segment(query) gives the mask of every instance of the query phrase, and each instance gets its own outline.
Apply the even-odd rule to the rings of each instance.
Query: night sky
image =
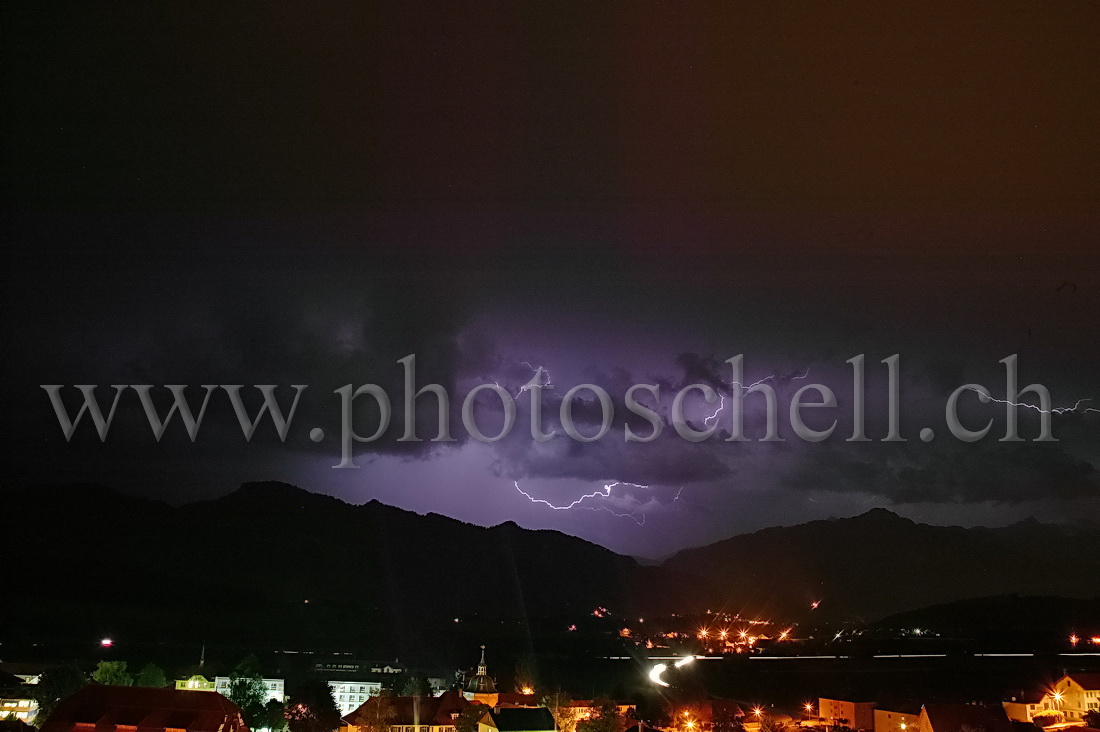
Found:
[[[974,4],[625,4],[371,5],[350,10],[141,5],[130,8],[4,4],[3,12],[3,393],[4,487],[88,481],[176,503],[223,495],[246,480],[281,480],[360,504],[368,499],[490,526],[509,519],[530,528],[556,528],[623,552],[652,557],[770,525],[857,514],[877,505],[936,524],[1001,525],[1024,519],[1071,521],[1100,515],[1100,412],[1055,415],[1053,443],[1003,443],[1004,406],[962,399],[967,424],[995,423],[988,439],[963,445],[945,434],[943,406],[955,387],[976,380],[1004,397],[1003,357],[1019,353],[1021,384],[1044,383],[1059,408],[1100,395],[1100,92],[1100,5],[1067,2]],[[621,408],[611,434],[597,443],[531,441],[525,397],[512,436],[489,446],[464,438],[457,407],[472,385],[496,381],[516,392],[542,365],[556,389],[543,395],[550,417],[567,388],[588,381],[606,387],[619,406],[630,383],[660,384],[668,401],[680,386],[705,382],[729,393],[727,358],[744,353],[747,381],[768,377],[781,396],[781,433],[790,438],[785,404],[808,379],[837,391],[837,433],[823,443],[687,443],[669,429],[654,444],[624,444]],[[106,384],[178,384],[204,384],[309,384],[285,444],[267,422],[247,444],[224,397],[215,395],[194,445],[178,423],[156,444],[133,391],[124,395],[106,444],[85,423],[67,444],[41,384]],[[400,413],[401,357],[416,353],[419,384],[438,382],[452,390],[456,443],[398,442],[399,419],[385,439],[357,447],[358,470],[337,470],[338,386],[384,384]],[[867,357],[869,443],[850,443],[851,356]],[[885,443],[885,357],[901,354],[903,443]],[[513,486],[560,506],[615,481],[631,482],[564,512],[527,500]],[[434,407],[426,398],[419,434],[435,435]],[[1038,435],[1036,412],[1023,409],[1020,434]],[[487,398],[481,405],[487,432],[500,415]],[[761,414],[750,406],[747,431],[763,435]],[[696,397],[688,414],[701,422],[708,406]],[[931,444],[916,438],[925,425],[938,428]],[[307,435],[318,425],[329,435],[317,445]]]

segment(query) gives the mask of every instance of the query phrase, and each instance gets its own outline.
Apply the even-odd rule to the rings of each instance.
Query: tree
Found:
[[[1090,710],[1083,715],[1083,720],[1088,727],[1095,729],[1100,729],[1100,711],[1094,710]]]
[[[418,672],[410,672],[402,688],[402,696],[431,697],[431,689],[425,674]]]
[[[264,716],[268,699],[268,689],[262,680],[260,664],[254,655],[249,655],[239,663],[230,676],[230,681],[226,696],[240,708],[245,724],[251,728],[260,728],[259,719]]]
[[[579,721],[576,726],[576,732],[623,732],[626,726],[625,719],[618,713],[618,709],[614,702],[606,697],[602,697],[594,701],[594,705],[597,711],[594,715]]]
[[[388,732],[391,721],[396,717],[396,708],[393,701],[391,692],[385,691],[372,697],[352,713],[352,720],[355,725],[363,728],[364,732]]]
[[[577,725],[581,718],[581,709],[572,706],[572,699],[567,693],[559,692],[546,695],[540,700],[543,706],[549,709],[554,718],[557,729],[561,732],[576,732]]]
[[[71,663],[49,669],[42,674],[39,683],[30,686],[28,690],[29,695],[39,704],[38,721],[40,727],[42,721],[46,720],[56,706],[58,702],[74,693],[86,684],[88,680],[86,676],[75,664]]]
[[[1033,722],[1040,727],[1046,727],[1063,722],[1064,720],[1062,713],[1056,710],[1042,710],[1037,712],[1033,716]]]
[[[340,724],[340,714],[329,686],[324,680],[312,679],[301,684],[291,696],[284,715],[291,732],[333,732]]]
[[[257,726],[257,721],[264,713],[268,697],[268,693],[265,683],[257,676],[235,676],[230,680],[226,696],[240,708],[245,724],[251,728]]]
[[[479,720],[491,709],[486,705],[479,702],[474,702],[460,713],[458,718],[455,721],[456,732],[477,732]]]
[[[265,729],[274,732],[285,732],[287,729],[287,721],[285,716],[286,708],[286,704],[275,699],[271,699],[264,705],[262,713],[258,717],[255,724],[257,726],[250,728],[258,730]]]
[[[161,688],[167,686],[167,680],[163,669],[152,663],[148,663],[141,669],[136,678],[134,684],[141,687],[150,687]]]
[[[92,677],[95,682],[106,685],[129,686],[133,684],[133,677],[127,672],[127,663],[124,661],[100,661]]]

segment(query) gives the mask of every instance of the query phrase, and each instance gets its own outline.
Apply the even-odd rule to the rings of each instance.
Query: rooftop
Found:
[[[85,686],[61,702],[42,726],[40,732],[68,732],[78,725],[90,725],[101,731],[115,730],[121,725],[150,731],[169,728],[191,732],[249,732],[241,717],[239,708],[227,698],[215,692],[139,687],[99,685],[94,683]]]

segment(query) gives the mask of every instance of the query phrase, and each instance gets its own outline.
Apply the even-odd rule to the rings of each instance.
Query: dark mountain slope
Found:
[[[1089,598],[1100,595],[1100,530],[1088,527],[1073,529],[1029,522],[1001,529],[942,527],[919,524],[879,508],[853,518],[817,521],[791,527],[771,528],[678,553],[662,565],[670,570],[698,575],[716,583],[720,593],[754,612],[789,613],[808,621],[810,602],[823,600],[817,613],[823,618],[873,620],[893,613],[961,599],[1012,593]]]

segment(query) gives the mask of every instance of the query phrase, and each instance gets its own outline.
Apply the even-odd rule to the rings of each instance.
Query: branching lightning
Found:
[[[1040,413],[1058,415],[1069,413],[1083,413],[1095,412],[1100,413],[1100,408],[1090,407],[1081,407],[1086,402],[1093,401],[1093,398],[1084,398],[1080,399],[1071,407],[1056,407],[1046,410],[1037,405],[995,398],[978,388],[971,386],[967,386],[968,390],[975,392],[985,401],[994,402],[1011,406],[1028,408]]]
[[[518,480],[514,480],[513,484],[516,490],[531,502],[544,505],[554,510],[567,511],[576,508],[595,511],[605,511],[617,517],[631,519],[640,526],[645,525],[645,515],[634,512],[626,513],[616,511],[606,506],[586,506],[581,504],[587,500],[599,498],[610,498],[612,489],[617,486],[625,486],[648,489],[649,485],[636,484],[623,481],[617,481],[605,484],[602,488],[584,495],[565,505],[557,505],[547,500],[535,497],[523,490],[518,484]]]
[[[720,402],[714,413],[704,418],[704,424],[709,427],[713,426],[726,403],[726,395],[719,391]],[[731,386],[739,387],[743,393],[767,381],[777,379],[779,374],[773,374],[746,386],[738,382],[732,382]],[[799,380],[807,378],[810,371],[807,366],[801,375],[796,374],[789,377],[792,380]]]
[[[527,361],[520,362],[533,371],[533,376],[529,382],[521,387],[517,395],[536,387],[553,388],[553,383],[549,371],[542,366],[535,366]],[[545,381],[543,381],[543,376],[545,376]]]
[[[521,364],[532,370],[532,376],[530,380],[524,384],[514,393],[513,398],[518,399],[522,394],[535,388],[554,388],[549,371],[543,366],[535,366],[527,361],[522,361]],[[493,379],[491,383],[497,387],[511,394],[511,389],[501,384],[499,380]]]

